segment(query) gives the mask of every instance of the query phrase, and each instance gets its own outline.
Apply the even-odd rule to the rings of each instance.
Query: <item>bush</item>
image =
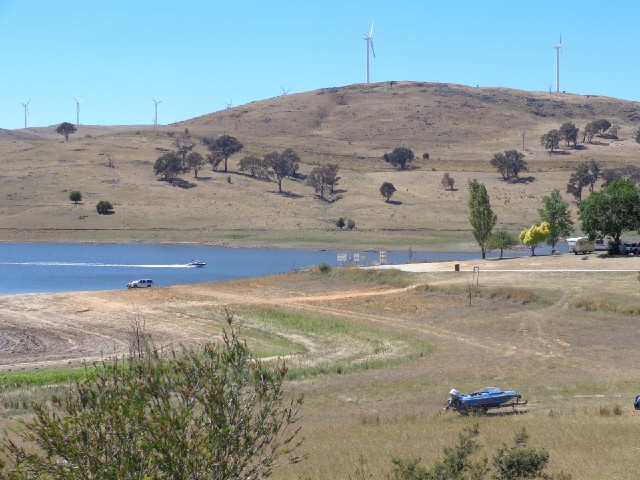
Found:
[[[113,209],[113,207],[111,203],[107,201],[102,200],[97,203],[96,208],[96,209],[98,213],[103,215],[111,213]]]
[[[323,274],[326,274],[331,272],[332,268],[330,264],[326,263],[321,263],[318,267],[318,271]]]
[[[429,160],[430,156],[428,155],[430,154],[425,152],[422,156],[423,159],[425,160]]]
[[[81,192],[77,191],[71,191],[69,195],[70,202],[71,201],[72,201],[77,204],[79,202],[82,200],[82,196]]]
[[[352,230],[356,227],[356,223],[354,220],[350,219],[348,219],[346,224],[347,230]]]
[[[62,478],[175,479],[202,478],[228,479],[268,477],[278,464],[299,461],[292,453],[298,445],[296,424],[302,396],[285,403],[282,385],[287,371],[283,363],[264,364],[252,356],[248,348],[232,330],[229,336],[225,331],[221,344],[207,344],[200,350],[185,349],[168,355],[149,349],[143,358],[134,357],[105,364],[99,374],[79,382],[65,395],[34,405],[34,418],[26,423],[19,439],[8,439],[4,453],[12,465],[0,467],[0,478]]]

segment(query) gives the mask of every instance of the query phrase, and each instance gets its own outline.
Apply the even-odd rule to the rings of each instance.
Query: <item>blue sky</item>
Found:
[[[15,129],[24,127],[23,103],[29,102],[28,127],[76,122],[76,98],[81,100],[80,124],[105,125],[154,124],[154,98],[158,101],[158,124],[167,124],[224,109],[229,102],[234,106],[280,95],[283,88],[291,93],[365,82],[366,44],[363,37],[375,20],[374,35],[375,58],[371,63],[371,82],[406,80],[506,87],[536,91],[555,90],[555,45],[562,33],[561,90],[579,94],[594,94],[639,101],[640,3],[636,0],[603,1],[585,0],[431,1],[325,0],[307,1],[251,0],[199,1],[95,0],[0,0],[0,128]]]

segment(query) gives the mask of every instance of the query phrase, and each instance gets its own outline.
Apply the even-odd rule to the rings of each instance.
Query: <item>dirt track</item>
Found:
[[[259,305],[264,306],[284,306],[309,312],[352,319],[407,333],[430,342],[435,341],[464,345],[484,351],[502,349],[502,355],[509,356],[519,349],[537,357],[552,357],[564,349],[561,344],[541,333],[531,332],[522,343],[496,335],[480,339],[471,332],[447,328],[437,319],[438,315],[448,318],[447,305],[431,305],[423,298],[407,297],[412,288],[393,288],[377,285],[336,284],[332,282],[304,281],[286,276],[276,276],[240,281],[159,288],[144,290],[12,295],[0,297],[0,370],[64,364],[76,364],[128,352],[128,338],[132,321],[136,318],[145,320],[147,330],[157,344],[180,344],[199,343],[219,335],[219,328],[212,325],[212,316],[220,314],[223,306]],[[539,273],[562,270],[610,270],[637,271],[640,267],[640,258],[606,259],[591,255],[587,261],[572,255],[554,257],[519,258],[461,263],[461,275],[467,275],[477,265],[483,271],[535,271]],[[454,262],[405,265],[411,271],[454,272]],[[426,323],[419,313],[433,311]]]

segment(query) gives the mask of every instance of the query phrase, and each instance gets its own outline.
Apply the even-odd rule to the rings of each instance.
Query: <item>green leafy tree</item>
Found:
[[[336,222],[336,227],[337,227],[341,230],[345,227],[346,223],[344,218],[342,217],[340,217]]]
[[[263,159],[260,158],[253,155],[249,155],[242,158],[239,162],[239,170],[249,172],[250,175],[255,178],[264,178],[268,176],[267,173],[268,167]]]
[[[287,149],[280,154],[276,151],[266,155],[264,159],[274,177],[275,177],[278,184],[279,193],[283,193],[282,188],[282,180],[287,177],[294,177],[299,167],[300,158],[295,151],[291,149]]]
[[[548,149],[552,152],[559,147],[561,136],[560,132],[556,128],[546,133],[541,136],[541,145]]]
[[[184,136],[175,139],[174,143],[177,149],[177,153],[181,156],[184,162],[186,162],[187,156],[193,149],[195,147],[195,143],[192,142],[188,136]]]
[[[494,154],[490,164],[495,167],[505,180],[509,180],[514,178],[518,178],[520,172],[528,170],[527,164],[524,160],[525,155],[522,153],[515,150],[509,150],[503,152]]]
[[[389,163],[395,167],[399,167],[401,171],[404,170],[408,164],[414,160],[414,154],[412,150],[408,148],[404,147],[396,147],[393,151],[389,153],[385,153],[382,158],[385,162]]]
[[[154,173],[157,175],[161,174],[165,180],[170,181],[176,178],[180,174],[186,172],[186,167],[182,157],[175,152],[167,152],[157,159],[154,165]]]
[[[98,214],[105,215],[110,214],[113,209],[113,208],[112,204],[108,201],[107,201],[102,200],[97,203],[96,208]]]
[[[329,191],[330,195],[335,193],[335,188],[338,184],[341,178],[338,175],[339,169],[338,164],[332,163],[325,166],[325,174],[326,180],[330,190]]]
[[[224,161],[224,172],[226,173],[228,169],[228,159],[233,155],[239,152],[243,149],[244,145],[238,141],[238,139],[232,136],[226,134],[219,137],[211,144],[207,146],[211,153],[210,159],[213,159],[212,166],[215,161],[218,161],[214,169],[215,171],[220,162]]]
[[[569,122],[565,122],[559,129],[560,137],[566,142],[566,146],[569,147],[572,142],[576,147],[578,137],[579,129],[573,123]]]
[[[24,479],[30,478],[63,479],[249,479],[268,477],[280,463],[296,462],[302,459],[293,453],[299,445],[298,409],[302,403],[302,397],[286,399],[283,384],[287,370],[282,362],[260,362],[232,330],[230,334],[224,333],[221,344],[207,344],[197,350],[186,349],[168,355],[149,349],[143,357],[103,363],[96,374],[95,370],[66,394],[34,405],[34,416],[18,439],[10,438],[5,446],[10,461],[1,478]]]
[[[549,223],[549,235],[547,242],[551,247],[553,253],[555,250],[555,246],[561,238],[569,236],[573,230],[573,221],[571,218],[571,213],[569,207],[569,203],[564,200],[561,195],[559,190],[555,189],[549,196],[544,196],[542,200],[543,205],[539,212],[541,220]]]
[[[315,167],[309,174],[307,178],[307,185],[311,186],[320,196],[323,200],[325,198],[324,194],[326,189],[330,189],[330,192],[333,193],[333,188],[338,180],[337,173],[338,169],[336,164]]]
[[[71,201],[72,201],[76,204],[82,200],[82,195],[80,191],[71,191],[69,195],[70,202]]]
[[[609,135],[615,139],[617,139],[619,138],[619,134],[621,130],[621,129],[620,125],[614,124],[609,129]]]
[[[355,229],[356,225],[356,224],[355,220],[351,219],[348,219],[347,222],[346,226],[347,230],[351,230]]]
[[[383,184],[381,185],[379,190],[381,195],[385,198],[385,202],[389,202],[391,197],[392,197],[396,190],[395,186],[392,183],[388,182],[383,182]]]
[[[596,121],[591,121],[586,124],[583,130],[583,143],[586,141],[590,143],[592,142],[593,136],[595,136],[598,131],[598,126]]]
[[[522,244],[530,248],[532,256],[535,256],[535,250],[539,244],[548,240],[550,233],[549,223],[543,220],[539,226],[533,225],[529,228],[522,231],[519,237]]]
[[[57,133],[64,136],[66,142],[68,139],[69,135],[75,133],[77,130],[76,126],[68,122],[63,122],[57,127],[56,132]]]
[[[572,174],[567,185],[567,193],[571,193],[579,204],[582,200],[582,192],[584,188],[588,186],[591,193],[592,193],[596,183],[600,177],[600,165],[593,159],[590,161],[581,163]]]
[[[472,229],[472,233],[481,249],[482,258],[486,259],[486,243],[492,232],[492,230],[497,221],[497,217],[492,211],[488,194],[485,185],[474,179],[468,182],[468,189],[469,193],[468,204],[470,212],[469,219]]]
[[[595,124],[596,134],[601,136],[605,134],[607,130],[612,126],[611,122],[606,119],[600,119],[595,121]]]
[[[608,236],[613,240],[613,253],[619,252],[622,233],[638,230],[640,226],[640,192],[634,183],[624,179],[615,181],[601,191],[592,193],[589,197],[581,202],[578,214],[581,221],[582,231],[586,233],[592,238],[602,238]]]
[[[185,162],[187,168],[193,170],[195,178],[199,177],[198,176],[198,172],[201,170],[205,163],[205,159],[201,154],[197,152],[191,151],[186,156]]]
[[[503,250],[511,248],[518,244],[518,239],[513,235],[503,230],[496,232],[491,234],[486,243],[486,247],[488,251],[498,249],[500,250],[500,259],[504,258],[503,257]]]

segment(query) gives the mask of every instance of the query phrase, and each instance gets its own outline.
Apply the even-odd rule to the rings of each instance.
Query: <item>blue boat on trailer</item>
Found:
[[[523,406],[527,404],[527,400],[522,400],[519,392],[514,390],[504,390],[498,387],[487,387],[470,394],[462,394],[456,388],[450,391],[445,410],[451,410],[456,411],[462,414],[475,413],[486,413],[490,409],[507,408],[511,407],[515,413],[517,406]]]

